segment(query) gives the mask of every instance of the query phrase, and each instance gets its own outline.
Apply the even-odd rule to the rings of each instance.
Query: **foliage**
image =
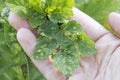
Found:
[[[78,67],[79,63],[80,56],[88,56],[92,54],[96,53],[96,51],[94,43],[91,39],[86,36],[81,27],[76,21],[70,21],[66,19],[70,17],[73,15],[72,10],[72,9],[74,6],[75,5],[74,0],[58,0],[60,1],[52,0],[17,0],[19,1],[13,0],[7,0],[6,3],[6,4],[10,10],[14,12],[18,15],[20,16],[28,19],[32,27],[38,29],[38,34],[41,35],[38,39],[36,47],[34,52],[34,58],[39,60],[44,59],[50,57],[53,59],[53,62],[58,69],[64,74],[67,76],[71,76],[75,69]],[[73,65],[75,66],[70,66]],[[63,57],[63,61],[62,59]],[[66,67],[63,67],[64,66]]]
[[[33,65],[30,61],[26,56],[24,52],[18,43],[15,37],[16,36],[15,31],[15,30],[11,28],[6,19],[0,16],[0,63],[1,61],[0,68],[0,74],[1,80],[45,80],[38,71]],[[119,9],[120,1],[118,0],[75,0],[76,2],[76,6],[83,11],[95,19],[103,25],[105,25],[107,28],[108,26],[108,25],[106,26],[107,22],[106,23],[108,15],[110,12],[115,10],[115,11]],[[27,17],[31,16],[31,18],[30,22],[32,22],[34,20],[34,24],[32,23],[30,24],[34,27],[39,26],[37,25],[43,25],[43,23],[46,23],[42,19],[47,16],[41,12],[37,11],[37,12],[39,12],[35,14],[30,14],[35,10],[36,12],[36,6],[34,3],[30,3],[34,6],[35,6],[33,10],[32,8],[32,12],[28,15],[25,14],[29,14],[27,12],[27,10],[28,9],[24,8],[29,6],[24,6],[27,0],[0,0],[1,5],[0,6],[0,13],[5,6],[4,1],[8,1],[7,6],[9,2],[11,4],[15,3],[14,4],[16,5],[11,5],[8,7],[12,6],[11,10],[16,13],[21,17]],[[60,69],[66,70],[70,68],[65,65],[64,66],[64,68],[59,67],[64,65],[60,64],[62,64],[72,65],[72,67],[77,67],[73,64],[79,63],[75,61],[79,58],[78,56],[68,55],[63,55],[62,53],[65,51],[70,52],[67,50],[61,50],[61,55],[57,54],[57,56],[55,55],[52,57],[57,65],[56,66]],[[58,22],[62,22],[64,21],[63,18],[58,18],[58,20],[55,19],[56,15],[52,15],[52,19],[50,15],[48,18],[52,21]],[[50,12],[53,11],[53,7],[55,6],[51,6],[50,8],[52,7],[52,9],[46,8],[46,9],[44,12],[52,13]],[[45,17],[40,17],[35,19],[31,15],[38,16],[38,13],[42,13],[40,15]],[[53,41],[55,42],[53,38],[52,40],[49,40],[46,42]],[[86,44],[82,42],[83,44],[79,45],[81,46],[86,45]],[[69,62],[67,58],[66,60],[66,56],[68,56],[68,58],[70,58]],[[45,39],[45,37],[43,37],[39,40],[41,40]],[[44,31],[43,29],[41,30],[40,28],[39,32]],[[81,33],[81,35],[85,36],[87,36],[83,34],[85,33]],[[87,42],[87,39],[85,38],[84,37],[85,41]],[[56,44],[57,43],[53,44],[53,48]],[[69,47],[72,51],[72,49],[69,45],[68,49]],[[60,62],[61,58],[62,58],[63,61]],[[69,39],[65,39],[66,41],[71,38],[67,38]],[[75,56],[76,60],[74,60],[73,56],[74,58]],[[68,22],[63,25],[70,23]],[[57,24],[53,23],[50,25],[55,24],[55,25]],[[42,33],[41,35],[46,35]],[[37,7],[38,10],[40,8],[38,7]],[[66,73],[64,73],[70,75],[71,73],[70,74]],[[39,0],[35,0],[33,1],[37,1]],[[19,3],[16,1],[20,1]],[[49,24],[46,24],[43,26],[47,25]],[[84,48],[83,51],[81,52],[84,52]],[[65,63],[60,63],[62,62],[64,62]],[[49,22],[50,21],[46,22],[49,23]],[[60,32],[61,31],[57,32],[60,33]],[[73,61],[71,61],[72,58]],[[31,1],[33,0],[28,0]],[[22,6],[19,5],[21,4]],[[110,6],[113,5],[115,6]],[[69,37],[68,34],[67,36]],[[51,5],[50,3],[49,5]],[[22,11],[21,9],[22,7]],[[36,24],[35,22],[36,20]],[[76,22],[75,24],[77,24]],[[70,33],[72,33],[71,31]],[[62,37],[64,37],[63,35]],[[82,40],[81,41],[78,42],[81,42]],[[52,44],[48,44],[50,45]],[[58,63],[59,61],[59,65]],[[71,70],[73,69],[69,69]],[[73,71],[69,71],[71,72]],[[58,11],[59,13],[59,10]],[[41,21],[41,24],[40,23]],[[89,47],[89,44],[88,45]],[[89,53],[89,50],[88,51]],[[75,63],[72,63],[73,62]]]
[[[78,5],[79,8],[87,14],[93,18],[97,20],[97,21],[106,26],[105,24],[107,24],[107,22],[106,22],[108,18],[109,13],[113,11],[116,11],[120,9],[119,4],[120,6],[120,1],[118,0],[113,0],[115,1],[111,0],[87,0],[87,3],[81,4],[83,5]],[[82,0],[78,0],[80,1]],[[112,6],[113,5],[115,6]]]
[[[6,7],[4,3],[3,5],[3,1],[4,1],[6,0],[1,0],[2,5],[0,5],[0,13],[1,11],[0,20],[0,63],[1,61],[0,68],[0,79],[3,80],[36,80],[41,78],[42,80],[46,80],[33,65],[20,46],[16,39],[16,31],[12,28],[11,27],[7,21],[8,12],[6,12],[7,8],[3,8]],[[5,15],[2,15],[3,14]]]

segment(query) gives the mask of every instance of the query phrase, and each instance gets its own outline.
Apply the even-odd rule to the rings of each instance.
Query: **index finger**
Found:
[[[102,27],[104,26],[101,25],[96,21],[89,16],[83,12],[77,9],[78,8],[73,8],[73,10],[74,16],[69,19],[72,20],[76,20],[78,23],[79,21],[79,23],[83,28],[83,29],[87,35],[91,37],[94,41],[96,41],[103,36],[109,33],[109,31]]]
[[[32,30],[32,29],[27,19],[23,18],[21,18],[16,14],[12,12],[10,12],[9,15],[8,20],[9,22],[17,31],[22,28],[26,28],[30,30]]]

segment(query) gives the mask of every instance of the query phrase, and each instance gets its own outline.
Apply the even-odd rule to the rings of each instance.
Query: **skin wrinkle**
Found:
[[[111,59],[109,64],[108,65],[107,73],[109,74],[106,74],[105,79],[109,79],[110,73],[111,71],[111,75],[114,75],[113,77],[111,76],[111,80],[116,79],[114,80],[120,79],[120,76],[117,74],[114,73],[119,73],[119,70],[116,69],[119,69],[120,63],[120,59],[119,61],[120,55],[120,45],[114,52],[114,53]],[[115,62],[114,63],[114,61],[115,61]],[[113,67],[113,65],[114,65],[114,66]],[[115,71],[114,72],[114,70],[115,70]],[[116,72],[116,70],[117,70],[117,71]]]
[[[98,37],[99,38],[95,40],[95,42],[99,41],[101,38],[112,33],[108,32],[107,32],[105,33]]]
[[[100,71],[100,69],[102,64],[102,60],[98,61],[97,58],[98,60],[97,56],[99,55],[95,54],[95,60],[96,58],[95,62],[96,61],[95,63],[99,66],[97,70],[97,72],[94,78],[94,80],[97,78]],[[98,41],[105,36],[110,34],[112,33],[108,33],[104,35],[102,35],[97,41],[96,39],[96,43]],[[98,51],[98,53],[99,53],[99,52]]]
[[[98,69],[93,80],[95,80],[99,72],[100,66],[98,66],[99,64],[97,64],[98,67]],[[96,61],[94,62],[97,63],[97,60],[96,55],[95,58]],[[100,64],[101,65],[101,62]]]
[[[109,65],[113,56],[115,52],[120,46],[120,44],[118,45],[117,45],[115,49],[112,53],[113,53],[111,56],[109,61],[108,64],[105,74],[105,80],[106,80],[107,70],[109,67]],[[114,79],[111,79],[112,77],[110,79],[112,80]],[[112,72],[111,73],[112,75]],[[109,74],[110,74],[110,73],[109,72]]]
[[[106,73],[106,70],[108,66],[107,65],[109,64],[109,62],[110,61],[113,54],[112,54],[116,50],[117,47],[119,47],[120,44],[120,40],[119,39],[117,39],[114,42],[116,42],[116,44],[113,43],[114,45],[113,46],[116,46],[113,48],[112,52],[111,52],[108,54],[108,52],[106,52],[107,54],[106,54],[106,57],[103,60],[101,60],[102,61],[101,64],[98,70],[98,74],[97,75],[103,75],[102,77],[105,78],[105,77],[103,77],[103,76],[105,76]],[[99,76],[96,76],[95,80],[99,80]],[[110,44],[106,48],[112,47],[111,46],[109,46]],[[107,51],[110,51],[108,48]],[[105,80],[105,79],[101,79],[101,80]],[[105,64],[106,61],[108,62]],[[105,65],[104,67],[103,65]],[[113,36],[115,38],[115,37]],[[110,56],[108,57],[108,56]],[[112,40],[111,40],[112,41]],[[112,44],[112,43],[111,43]],[[98,59],[98,58],[97,58]],[[103,67],[102,66],[103,66]],[[106,67],[106,68],[105,68]],[[102,71],[102,72],[101,71]],[[100,76],[101,77],[101,76]]]
[[[103,77],[104,74],[106,69],[106,65],[108,64],[108,60],[104,59],[104,60],[100,62],[102,63],[99,63],[99,67],[98,67],[96,75],[94,80],[100,80],[97,78],[102,77]],[[103,62],[104,61],[106,61],[105,65]],[[99,79],[102,80],[104,79]],[[102,70],[101,71],[101,69],[102,69]]]

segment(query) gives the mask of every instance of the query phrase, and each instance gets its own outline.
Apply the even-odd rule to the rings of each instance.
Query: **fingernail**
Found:
[[[111,13],[110,13],[108,21],[111,27],[116,33],[120,35],[120,14],[116,13],[117,12],[113,12]]]
[[[112,26],[120,24],[120,14],[119,14],[115,12],[111,12],[113,13],[110,13],[109,18],[109,22]]]

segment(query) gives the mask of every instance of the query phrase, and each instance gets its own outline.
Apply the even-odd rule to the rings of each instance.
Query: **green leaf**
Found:
[[[16,4],[11,4],[6,2],[6,4],[10,9],[10,10],[21,17],[24,17],[22,18],[26,17],[27,13],[27,11],[25,7],[24,6],[14,5]]]
[[[52,22],[57,23],[61,23],[65,22],[67,18],[71,17],[73,15],[72,10],[72,9],[62,7],[64,8],[60,9],[56,9],[51,13],[48,15],[48,17]]]
[[[57,9],[61,10],[59,9],[63,10],[65,8],[72,9],[74,6],[75,5],[74,0],[69,0],[71,1],[67,0],[58,0],[60,1],[56,0],[44,0],[45,4],[45,12],[49,14],[50,13]],[[66,12],[67,14],[67,11]]]
[[[0,13],[2,10],[6,5],[5,4],[5,0],[0,0],[1,5],[0,6]]]
[[[28,2],[27,0],[6,0],[6,2],[5,2],[8,8],[10,8],[10,10],[18,15],[23,18],[26,18],[27,14],[27,11],[26,6]]]
[[[29,19],[30,25],[34,28],[38,27],[39,26],[40,26],[45,23],[45,19],[46,15],[45,13],[41,13],[34,10],[30,8],[28,11],[29,14],[27,15],[28,17],[27,18]]]
[[[46,23],[45,23],[38,28],[38,33],[42,35],[42,36],[53,37],[57,32],[58,34],[59,29],[57,28],[59,28],[57,24],[50,21],[46,21]]]
[[[75,5],[74,0],[16,0],[7,0],[6,3],[8,7],[12,11],[20,16],[20,17],[28,19],[30,24],[33,27],[31,28],[37,29],[38,34],[40,35],[38,38],[37,43],[35,48],[33,57],[38,60],[38,59],[41,60],[50,57],[52,58],[55,65],[61,72],[67,76],[71,76],[76,68],[77,68],[79,64],[79,60],[81,56],[87,56],[95,53],[95,51],[96,51],[94,42],[92,42],[90,38],[85,35],[83,30],[81,26],[75,21],[69,21],[68,18],[72,16],[73,16],[73,14],[72,10]]]
[[[27,2],[28,4],[28,0],[5,0],[5,2],[17,5],[25,6],[26,4]]]
[[[79,7],[82,5],[87,4],[88,1],[91,1],[89,0],[75,0],[76,6]]]
[[[37,43],[38,42],[34,51],[35,51],[34,56],[35,59],[41,59],[39,60],[47,58],[56,51],[57,45],[58,47],[56,40],[54,39],[49,39],[44,37],[39,39],[38,39]]]
[[[64,32],[65,36],[66,36],[70,38],[70,39],[74,41],[75,40],[79,37],[77,36],[80,35],[83,31],[82,26],[81,28],[80,24],[75,21],[70,21],[68,22],[63,24],[61,27],[63,29],[65,33]]]
[[[39,26],[38,30],[40,34],[41,32],[42,38],[38,39],[37,44],[34,55],[35,60],[36,59],[41,59],[48,58],[50,56],[52,57],[55,65],[61,72],[67,76],[73,75],[72,74],[79,64],[79,60],[80,56],[87,56],[95,53],[96,51],[94,42],[88,37],[83,33],[83,30],[81,26],[75,21],[69,21],[62,24],[57,25],[57,24],[50,21],[48,21],[40,27]],[[74,65],[75,66],[70,66],[70,65]],[[64,67],[60,66],[63,65]],[[73,59],[73,63],[72,61]]]
[[[97,49],[96,50],[95,43],[90,39],[92,38],[88,37],[83,31],[83,33],[79,35],[79,38],[78,45],[79,43],[78,48],[78,52],[79,50],[80,54],[82,57],[89,56],[96,53]]]
[[[55,66],[63,73],[67,76],[71,76],[72,73],[73,75],[73,73],[78,66],[79,66],[79,62],[80,56],[78,55],[73,55],[77,53],[73,52],[73,54],[63,54],[66,52],[63,50],[61,50],[60,53],[59,53],[53,57],[54,63]]]
[[[37,11],[39,12],[43,12],[44,5],[46,1],[47,0],[28,0],[28,3],[30,4],[28,4],[30,8],[32,8]]]
[[[34,0],[29,0],[30,6],[34,8],[32,9],[34,9],[39,12],[46,13],[46,15],[47,15],[49,19],[55,23],[59,22],[60,23],[65,21],[67,17],[68,18],[71,17],[73,15],[72,10],[72,9],[74,6],[74,0],[68,1],[70,0],[58,0],[60,1],[54,0],[43,0],[45,1],[41,0],[37,0],[33,1]]]

